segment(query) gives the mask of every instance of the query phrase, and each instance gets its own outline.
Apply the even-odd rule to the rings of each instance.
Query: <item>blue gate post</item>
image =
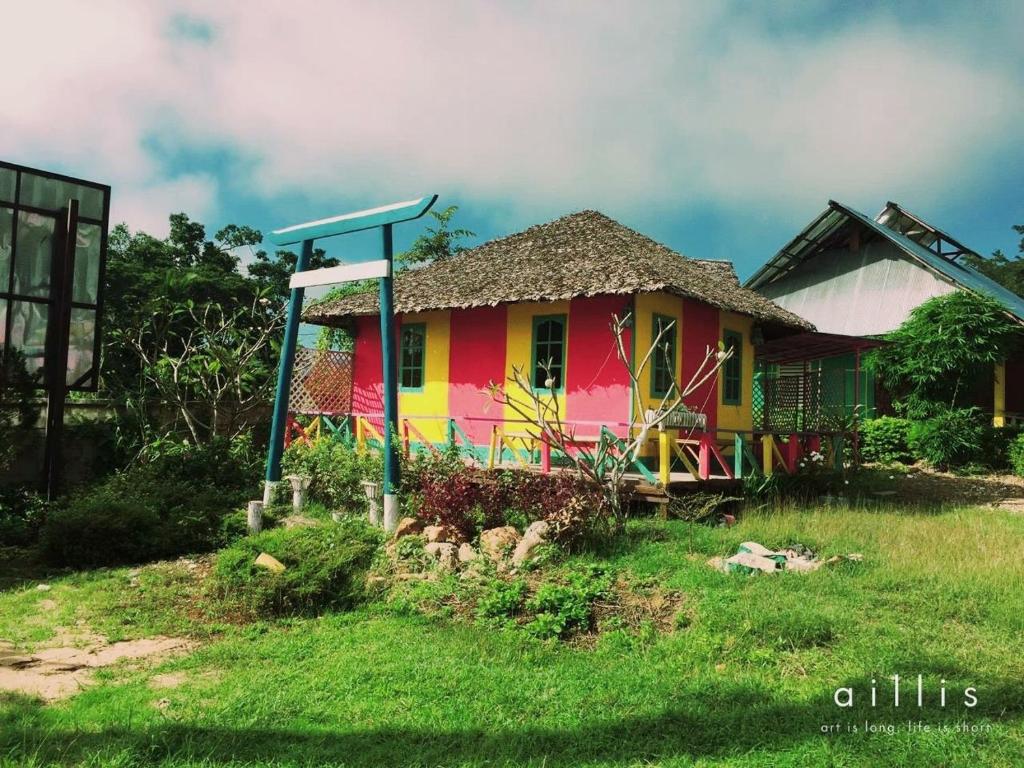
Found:
[[[281,480],[281,461],[283,450],[284,436],[288,414],[289,395],[305,288],[292,288],[287,311],[286,322],[273,411],[263,500],[265,505],[270,505],[274,485]],[[302,242],[295,269],[296,273],[307,270],[312,254],[314,240],[308,239]]]
[[[392,274],[393,252],[392,224],[385,224],[382,228],[383,257],[388,263],[386,276],[380,278],[379,287],[380,318],[383,366],[384,450],[383,521],[385,531],[394,531],[398,523],[399,508],[397,492],[400,480],[400,466],[395,450],[394,439],[398,433],[397,361],[394,345],[393,280]]]

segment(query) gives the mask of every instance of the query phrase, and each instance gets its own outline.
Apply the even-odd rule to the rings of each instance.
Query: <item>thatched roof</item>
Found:
[[[425,267],[400,273],[395,277],[394,298],[396,313],[412,313],[431,310],[493,306],[503,303],[564,300],[578,297],[615,294],[631,294],[661,291],[700,300],[719,308],[794,328],[813,329],[811,324],[757,293],[740,286],[730,263],[689,259],[596,211],[581,211],[481,245]],[[367,292],[313,305],[305,309],[304,321],[315,324],[341,325],[347,317],[378,314],[378,296]]]

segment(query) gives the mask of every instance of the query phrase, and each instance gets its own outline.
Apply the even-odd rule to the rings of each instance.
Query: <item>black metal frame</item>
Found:
[[[103,195],[102,217],[99,219],[78,215],[77,222],[100,226],[100,246],[96,305],[77,301],[70,301],[70,309],[95,309],[95,327],[92,366],[89,371],[77,380],[67,384],[67,390],[93,392],[98,388],[105,295],[104,286],[106,270],[111,186],[70,176],[12,163],[0,160],[0,168],[16,172],[14,202],[0,202],[0,209],[12,211],[12,253],[14,257],[6,286],[0,286],[0,298],[7,301],[6,311],[0,320],[4,325],[4,339],[11,339],[14,302],[26,302],[46,305],[49,309],[47,324],[47,345],[51,336],[50,328],[59,313],[54,311],[61,286],[51,282],[50,296],[45,297],[20,295],[14,292],[14,269],[17,257],[16,248],[17,241],[18,213],[22,211],[55,218],[53,261],[51,263],[51,276],[55,276],[56,262],[64,256],[59,236],[62,219],[66,215],[67,201],[60,208],[50,209],[21,204],[20,199],[23,173],[95,189]],[[48,349],[45,360],[50,360],[52,353]],[[39,388],[45,388],[45,383],[41,382]]]

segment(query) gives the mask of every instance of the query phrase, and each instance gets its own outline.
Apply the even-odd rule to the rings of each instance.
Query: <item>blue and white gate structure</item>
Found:
[[[392,531],[397,526],[399,469],[396,445],[392,437],[398,435],[397,388],[397,363],[394,345],[393,274],[393,224],[420,218],[435,204],[437,194],[412,200],[345,214],[275,230],[267,238],[278,247],[302,243],[295,270],[290,280],[291,293],[288,306],[273,413],[264,492],[264,503],[269,505],[274,485],[281,480],[281,463],[288,410],[288,400],[305,288],[375,278],[379,279],[380,313],[383,367],[384,452],[383,513],[385,530]],[[382,259],[307,271],[315,240],[375,228],[382,229]]]

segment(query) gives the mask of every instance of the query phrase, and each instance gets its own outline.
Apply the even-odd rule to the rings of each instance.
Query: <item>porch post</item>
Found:
[[[382,228],[383,257],[388,263],[387,275],[379,279],[380,317],[383,365],[384,457],[383,510],[384,530],[390,532],[397,527],[399,511],[397,495],[400,469],[393,438],[397,436],[398,424],[397,361],[394,345],[393,286],[392,267],[393,251],[392,224],[385,224]]]
[[[281,463],[288,417],[288,403],[302,307],[304,296],[304,288],[292,288],[289,301],[276,390],[269,443],[263,502],[268,506],[272,500],[272,489],[281,478]],[[302,242],[295,269],[296,274],[306,270],[313,251],[313,240],[307,239]]]
[[[992,423],[993,427],[1002,427],[1006,426],[1006,366],[1004,360],[994,365],[994,384],[993,417]]]

